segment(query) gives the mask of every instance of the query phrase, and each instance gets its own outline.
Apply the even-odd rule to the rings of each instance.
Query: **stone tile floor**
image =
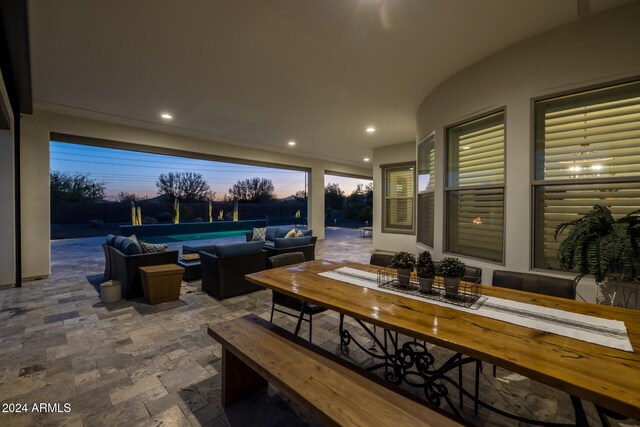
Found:
[[[270,309],[270,291],[261,291],[220,302],[198,291],[199,282],[183,284],[180,301],[150,306],[141,301],[123,301],[105,306],[100,301],[95,285],[100,282],[104,262],[100,246],[101,237],[52,242],[52,276],[44,280],[27,283],[23,288],[0,290],[0,403],[5,404],[28,404],[28,413],[0,413],[0,426],[36,425],[41,426],[148,426],[307,425],[315,423],[273,388],[257,393],[230,408],[222,409],[220,399],[220,346],[206,334],[206,325],[252,313],[268,318]],[[570,423],[573,417],[570,401],[565,394],[499,368],[496,379],[487,364],[481,379],[481,394],[486,401],[522,415],[550,421]],[[362,239],[358,230],[327,229],[327,239],[318,243],[317,257],[367,262],[371,252],[371,239]],[[314,343],[339,354],[338,317],[334,312],[314,317]],[[467,399],[463,416],[475,425],[484,426],[524,425],[482,410],[475,417]],[[370,357],[354,347],[348,356],[354,363],[365,366],[372,362]],[[294,318],[276,314],[275,323],[293,330]],[[474,377],[473,367],[468,365],[465,370],[465,386],[471,391]],[[433,346],[437,360],[442,360],[452,353]],[[586,404],[592,425],[598,425],[591,404]],[[50,405],[39,408],[40,412],[33,411],[33,403]],[[640,425],[636,422],[628,421],[613,425]],[[350,330],[357,331],[356,324],[349,322]],[[307,336],[304,324],[301,336]]]

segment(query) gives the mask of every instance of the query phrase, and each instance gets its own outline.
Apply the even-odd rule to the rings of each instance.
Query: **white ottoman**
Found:
[[[119,301],[121,298],[121,283],[118,281],[114,281],[110,280],[101,284],[100,287],[101,301],[106,304]]]

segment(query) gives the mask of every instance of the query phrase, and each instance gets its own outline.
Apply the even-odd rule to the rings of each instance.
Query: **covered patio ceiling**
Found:
[[[364,166],[363,159],[371,156],[372,148],[415,139],[415,115],[419,103],[429,91],[452,74],[490,54],[526,38],[577,19],[628,2],[624,0],[272,0],[213,1],[125,0],[105,1],[59,0],[30,2],[31,47],[33,71],[33,91],[36,108],[93,116],[219,141],[334,160]],[[161,119],[161,113],[171,113],[173,120]],[[377,128],[372,134],[365,131],[369,126]]]

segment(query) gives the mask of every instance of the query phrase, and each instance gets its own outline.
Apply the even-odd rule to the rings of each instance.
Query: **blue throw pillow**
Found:
[[[290,227],[279,227],[276,233],[275,239],[273,240],[280,238],[285,238],[285,236],[293,229]]]
[[[106,239],[105,243],[109,246],[113,246],[114,241],[116,236],[112,234],[108,234],[106,237]]]
[[[122,250],[122,244],[125,239],[125,237],[123,236],[115,236],[112,246],[117,249],[120,250]]]
[[[221,258],[244,255],[258,253],[262,250],[264,245],[264,241],[250,241],[252,242],[239,243],[225,244],[221,244],[216,246],[216,252],[217,256]]]
[[[123,239],[120,250],[126,255],[135,255],[142,254],[142,250],[140,244],[135,240],[128,237]]]
[[[275,248],[288,248],[309,245],[311,241],[311,235],[306,237],[286,238],[280,238],[276,239],[274,244]]]
[[[266,240],[269,241],[274,241],[276,237],[276,234],[279,228],[280,227],[274,226],[268,226],[270,227],[266,227]]]
[[[303,236],[307,237],[305,236],[312,236],[312,230],[301,230],[303,235]]]

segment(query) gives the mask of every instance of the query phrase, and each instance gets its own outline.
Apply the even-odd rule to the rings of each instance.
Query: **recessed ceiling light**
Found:
[[[369,126],[371,127],[367,127],[366,130],[367,133],[374,133],[376,131],[375,127]]]
[[[292,140],[288,142],[288,145],[291,146],[295,146],[296,144],[296,142]]]
[[[370,160],[370,158],[366,157],[362,160],[365,162],[369,162]]]
[[[465,146],[461,148],[464,150],[468,150],[471,148],[469,146]]]
[[[161,116],[163,119],[167,119],[168,120],[173,119],[173,116],[171,114],[167,113],[162,113]]]

